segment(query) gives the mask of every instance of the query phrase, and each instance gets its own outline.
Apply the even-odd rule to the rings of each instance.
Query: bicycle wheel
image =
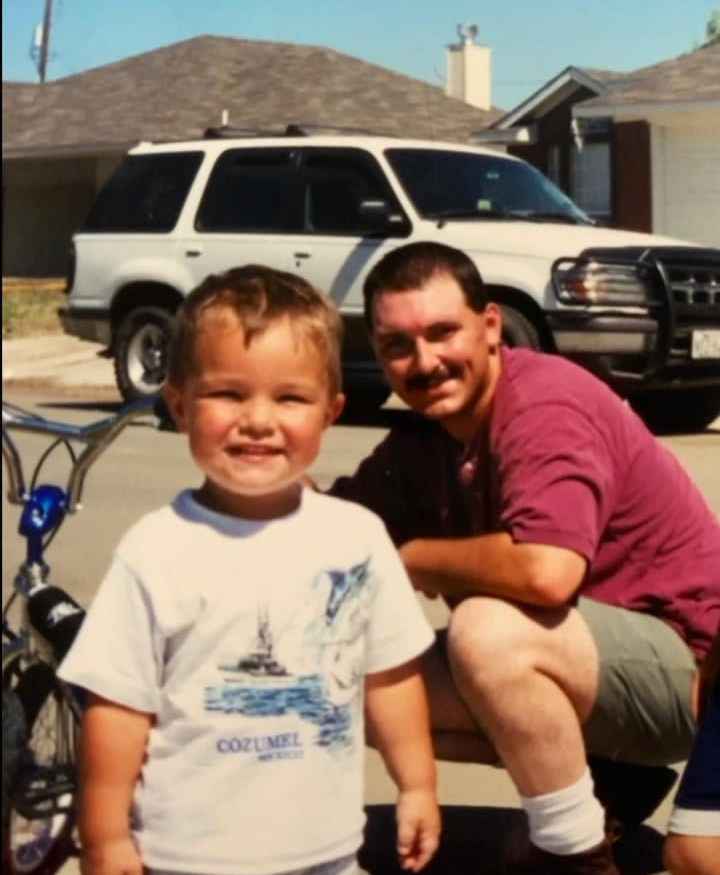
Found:
[[[3,854],[6,871],[12,875],[53,875],[76,850],[73,838],[76,785],[75,764],[80,716],[67,688],[55,675],[53,667],[43,662],[36,662],[23,667],[5,679],[22,705],[26,727],[26,741],[19,759],[10,795],[8,832]]]
[[[26,728],[23,708],[19,698],[13,689],[7,688],[2,690],[2,848],[6,848],[9,826],[11,797],[22,754],[25,748]]]

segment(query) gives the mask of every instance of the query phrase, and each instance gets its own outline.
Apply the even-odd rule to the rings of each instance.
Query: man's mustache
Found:
[[[429,389],[443,382],[448,379],[458,376],[460,369],[456,367],[439,367],[428,373],[417,373],[408,378],[405,383],[407,390],[421,391]]]

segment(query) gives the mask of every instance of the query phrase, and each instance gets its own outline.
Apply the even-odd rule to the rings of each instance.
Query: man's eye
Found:
[[[379,346],[379,350],[384,357],[395,358],[410,354],[412,347],[411,343],[407,339],[400,337],[390,337],[380,341]]]
[[[459,328],[453,324],[442,323],[431,327],[428,333],[428,340],[435,342],[448,339],[454,335]]]

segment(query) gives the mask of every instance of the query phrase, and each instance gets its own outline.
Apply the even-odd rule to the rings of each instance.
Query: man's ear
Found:
[[[179,432],[186,432],[187,428],[186,409],[183,392],[176,386],[168,382],[163,387],[162,394],[169,412]]]
[[[499,305],[493,302],[489,302],[484,310],[485,330],[488,347],[492,352],[497,352],[501,343],[502,337],[502,313]]]

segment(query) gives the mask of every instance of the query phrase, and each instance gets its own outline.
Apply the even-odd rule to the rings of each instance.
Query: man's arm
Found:
[[[380,752],[387,768],[399,791],[396,811],[398,854],[402,868],[417,872],[426,865],[437,849],[440,830],[440,817],[436,796],[436,769],[431,739],[427,699],[418,659],[408,663],[396,668],[371,674],[366,677],[366,711],[369,733]]]
[[[556,607],[568,603],[582,584],[587,566],[586,559],[572,550],[548,545],[515,542],[508,533],[494,533],[463,538],[422,538],[409,541],[400,548],[400,553],[414,586],[429,596],[442,595],[451,599],[483,594],[546,607]]]
[[[131,836],[129,819],[134,789],[140,773],[153,716],[126,708],[92,694],[83,718],[80,769],[80,808],[78,820],[82,847],[82,875],[142,875],[143,864]]]

